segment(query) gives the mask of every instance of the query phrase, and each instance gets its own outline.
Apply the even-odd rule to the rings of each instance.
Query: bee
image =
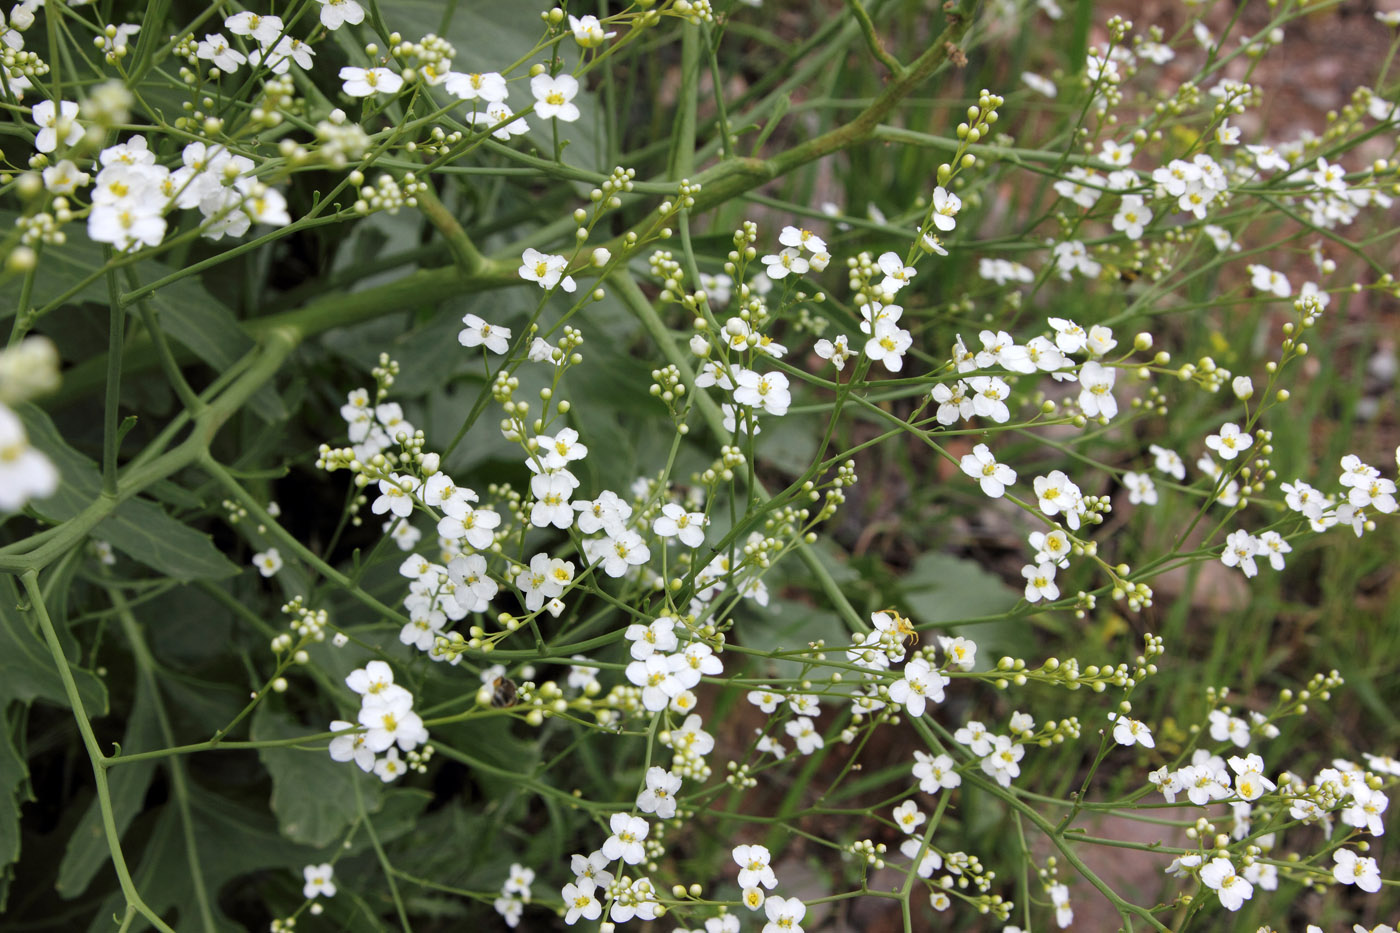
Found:
[[[505,676],[497,676],[492,683],[491,706],[497,708],[505,708],[513,706],[518,702],[518,689],[516,683]]]

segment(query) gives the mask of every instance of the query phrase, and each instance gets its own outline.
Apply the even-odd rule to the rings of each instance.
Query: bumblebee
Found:
[[[497,676],[493,682],[490,705],[496,708],[507,708],[515,705],[518,701],[518,689],[516,683],[505,676]]]

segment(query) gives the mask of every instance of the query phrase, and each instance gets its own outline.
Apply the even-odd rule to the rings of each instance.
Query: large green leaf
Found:
[[[69,701],[57,668],[43,639],[18,609],[21,599],[12,578],[5,578],[0,584],[0,706],[6,706],[12,699],[27,703],[40,699],[68,707]],[[107,709],[107,693],[105,684],[92,673],[79,667],[69,657],[69,662],[79,695],[89,716],[105,715]]]
[[[219,903],[219,892],[233,879],[254,872],[280,869],[299,876],[301,866],[325,860],[324,853],[283,840],[265,811],[246,807],[207,791],[191,780],[188,787],[193,839],[199,858],[200,876],[216,931],[232,933],[242,929],[225,915]],[[178,930],[203,930],[199,904],[179,808],[172,800],[161,807],[149,837],[138,851],[127,851],[128,862],[135,864],[132,877],[146,904]],[[111,916],[122,914],[123,903],[118,891],[97,911],[89,930],[111,931]],[[131,929],[149,929],[143,921]]]
[[[970,638],[978,644],[977,665],[979,670],[986,670],[1002,655],[1015,654],[1026,646],[1028,628],[1024,623],[1001,621],[968,622],[1003,614],[1018,602],[1020,594],[974,561],[931,551],[920,556],[901,582],[900,596],[914,620],[922,625],[947,626],[951,632]]]
[[[398,0],[384,6],[383,16],[387,28],[415,41],[430,33],[446,37],[455,46],[454,70],[465,72],[500,71],[527,54],[544,34],[539,7],[526,3],[502,3],[497,0],[461,0],[455,3],[444,3],[439,0]],[[559,137],[571,141],[562,154],[567,164],[596,171],[602,167],[598,132],[600,108],[594,95],[584,90],[573,100],[582,112],[579,121],[559,125]],[[553,122],[531,116],[529,138],[545,158],[553,155]],[[518,111],[533,101],[526,81],[512,81],[507,105]],[[570,68],[578,51],[571,41],[563,47]],[[346,30],[334,34],[343,41],[353,43]],[[546,61],[547,53],[538,53],[536,60]],[[362,51],[351,47],[351,53]]]
[[[163,331],[216,371],[224,371],[252,348],[253,342],[240,326],[232,310],[204,287],[198,276],[188,275],[156,290],[145,298]],[[33,309],[45,306],[106,265],[103,247],[75,230],[64,245],[44,247],[30,300]],[[278,397],[271,390],[257,392],[250,405],[264,420],[279,420],[288,416]],[[68,301],[110,304],[106,275],[97,277],[76,292]],[[152,260],[137,262],[134,267],[140,283],[156,282],[173,273],[175,269]],[[14,278],[0,287],[0,319],[12,315],[18,306],[21,282]],[[0,223],[13,224],[16,213],[0,211]],[[120,288],[127,290],[126,273],[118,271]],[[139,314],[135,304],[127,309],[132,316]]]
[[[295,842],[322,848],[337,840],[358,816],[353,782],[363,774],[353,763],[333,761],[321,742],[309,743],[305,747],[273,747],[260,749],[259,756],[272,778],[271,808],[285,837]],[[251,738],[256,741],[286,739],[324,730],[298,725],[284,713],[263,704],[256,713],[251,727]],[[361,786],[368,809],[377,809],[381,783],[365,781]]]
[[[60,865],[55,887],[63,898],[74,898],[84,893],[96,874],[110,860],[110,851],[103,825],[98,801],[94,798],[70,837]],[[152,759],[118,766],[108,771],[108,784],[117,835],[120,839],[140,811],[157,763]],[[135,694],[122,742],[123,751],[130,752],[154,749],[163,745],[149,678],[137,676]]]
[[[94,536],[109,541],[114,548],[172,578],[184,581],[205,578],[219,578],[237,574],[240,570],[218,551],[209,538],[171,517],[156,503],[133,499],[121,504],[93,530]],[[46,414],[32,405],[22,405],[17,410],[25,424],[32,443],[55,463],[62,476],[59,490],[54,496],[32,503],[34,510],[54,521],[64,521],[74,516],[101,494],[101,475],[96,463],[69,446],[62,438]]]
[[[14,746],[14,742],[4,722],[7,704],[0,704],[0,915],[4,912],[13,871],[12,866],[20,856],[20,835],[19,818],[21,805],[27,794],[28,771],[24,761]]]

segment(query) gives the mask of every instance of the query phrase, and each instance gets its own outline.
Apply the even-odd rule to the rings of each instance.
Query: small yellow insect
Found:
[[[894,631],[898,633],[901,642],[906,638],[911,639],[909,646],[911,648],[919,644],[920,635],[911,620],[899,614],[896,610],[891,608],[881,611],[893,620]]]

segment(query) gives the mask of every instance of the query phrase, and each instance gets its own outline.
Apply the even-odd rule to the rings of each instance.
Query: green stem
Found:
[[[115,268],[110,266],[111,249],[107,248],[106,253],[109,264],[107,274],[109,297],[109,342],[106,366],[103,463],[103,493],[107,496],[115,495],[117,487],[117,465],[119,442],[119,405],[125,318],[115,277]]]
[[[93,770],[94,780],[103,827],[113,865],[129,911],[133,909],[144,917],[157,929],[166,933],[176,933],[142,899],[129,872],[121,847],[112,806],[106,773],[109,762],[100,749],[66,656],[43,600],[43,595],[38,583],[38,569],[28,569],[22,574],[21,579],[51,655],[56,665]]]

